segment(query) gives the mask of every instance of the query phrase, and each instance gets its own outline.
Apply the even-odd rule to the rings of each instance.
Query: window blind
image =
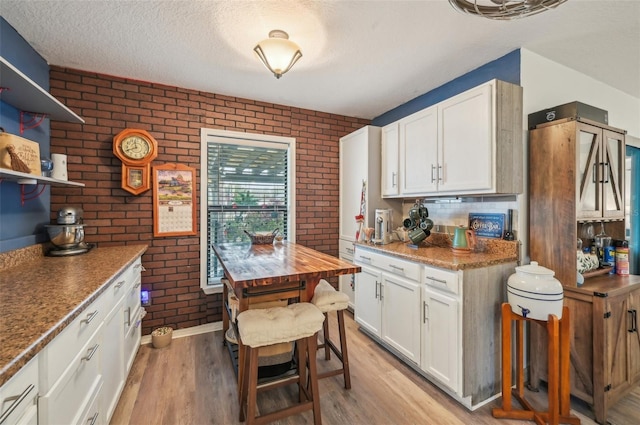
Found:
[[[255,146],[208,142],[207,147],[207,240],[208,251],[207,274],[209,284],[218,284],[223,271],[211,246],[218,243],[248,242],[249,238],[245,232],[271,232],[276,229],[287,237],[288,205],[288,146]]]

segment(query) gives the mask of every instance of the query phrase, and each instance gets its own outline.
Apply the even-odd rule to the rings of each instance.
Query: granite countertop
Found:
[[[376,245],[360,242],[356,243],[357,247],[371,250],[427,265],[453,270],[460,270],[487,267],[494,265],[518,261],[519,241],[505,241],[497,239],[479,238],[476,248],[467,254],[454,254],[451,248],[450,240],[446,234],[432,234],[428,239],[424,241],[416,248],[406,242],[394,242],[383,245]]]
[[[110,285],[124,270],[146,251],[148,245],[132,245],[95,248],[85,254],[65,257],[51,257],[43,256],[44,249],[38,245],[21,250],[0,254],[0,385],[5,383],[39,352]]]

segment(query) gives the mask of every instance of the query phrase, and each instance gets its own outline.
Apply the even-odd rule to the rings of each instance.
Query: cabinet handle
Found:
[[[4,400],[7,401],[14,400],[13,402],[6,411],[1,414],[0,418],[0,424],[4,423],[13,412],[25,399],[28,395],[35,387],[33,384],[30,384],[19,396],[9,397]]]
[[[602,162],[603,170],[603,183],[609,183],[610,174],[609,171],[610,170],[608,162],[604,162],[603,164]]]
[[[370,262],[371,260],[371,258],[370,257],[360,256],[360,259],[366,260]]]
[[[378,299],[378,285],[379,283],[376,279],[375,288],[375,298]]]
[[[88,324],[95,318],[98,313],[98,310],[88,314],[85,319],[81,320],[81,322],[79,323],[85,322]]]
[[[91,418],[86,421],[89,422],[89,425],[93,425],[95,424],[99,414],[99,412],[96,412]]]
[[[382,281],[380,282],[379,299],[382,300],[383,298],[383,288]]]
[[[392,187],[396,187],[397,183],[396,182],[396,172],[392,172]]]
[[[389,267],[395,270],[401,271],[404,272],[404,268],[391,264],[389,264]]]
[[[597,165],[595,162],[592,167],[592,183],[597,183]]]
[[[448,281],[444,280],[429,276],[427,276],[427,279],[440,283],[445,284],[445,286],[447,282]]]
[[[347,248],[345,249],[348,253],[352,254],[354,253],[354,249],[350,248]]]
[[[126,310],[127,314],[126,325],[128,328],[131,324],[131,307],[128,307]]]
[[[431,168],[431,183],[433,183],[437,180],[436,179],[434,176],[434,172],[436,168],[432,163]]]
[[[439,182],[443,182],[443,178],[442,173],[443,166],[442,165],[438,165],[438,180]]]
[[[627,330],[630,333],[634,333],[638,331],[637,326],[637,311],[636,309],[635,309],[628,310],[628,313],[631,314],[631,328]]]
[[[93,356],[96,352],[99,346],[99,344],[95,344],[93,347],[88,350],[88,354],[80,359],[83,361],[90,361]]]
[[[118,289],[122,287],[125,283],[125,281],[123,280],[116,283],[115,288]]]
[[[423,301],[423,323],[426,323],[427,321],[427,305],[426,301]]]
[[[135,289],[141,286],[141,281],[139,280],[134,287],[134,289]]]

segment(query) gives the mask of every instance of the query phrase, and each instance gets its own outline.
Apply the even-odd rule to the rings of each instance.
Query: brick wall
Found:
[[[142,260],[146,270],[142,274],[142,288],[151,291],[152,303],[143,322],[143,334],[148,334],[155,327],[166,325],[179,329],[221,320],[221,295],[205,296],[200,289],[200,236],[153,238],[152,190],[135,197],[121,189],[121,162],[112,154],[112,137],[125,128],[137,128],[149,131],[159,143],[158,156],[152,165],[179,163],[197,168],[198,205],[200,198],[199,170],[200,166],[200,131],[202,127],[293,137],[297,139],[296,156],[297,242],[332,255],[338,255],[338,139],[370,122],[365,120],[279,105],[57,67],[52,67],[50,77],[51,93],[84,119],[84,125],[53,121],[51,125],[51,152],[68,154],[68,179],[86,184],[84,188],[51,187],[51,210],[53,215],[64,205],[80,206],[84,211],[85,241],[103,246],[145,243],[149,247]],[[200,233],[198,206],[198,228]]]

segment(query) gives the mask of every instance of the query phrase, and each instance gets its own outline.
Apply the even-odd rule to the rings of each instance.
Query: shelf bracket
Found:
[[[24,111],[20,111],[20,134],[22,135],[24,132],[26,130],[35,128],[41,125],[44,120],[48,115],[44,113],[35,113]]]
[[[25,202],[31,200],[35,199],[42,195],[46,186],[38,183],[33,189],[29,191],[25,191],[25,185],[24,183],[20,185],[21,201],[21,206],[24,206]]]

